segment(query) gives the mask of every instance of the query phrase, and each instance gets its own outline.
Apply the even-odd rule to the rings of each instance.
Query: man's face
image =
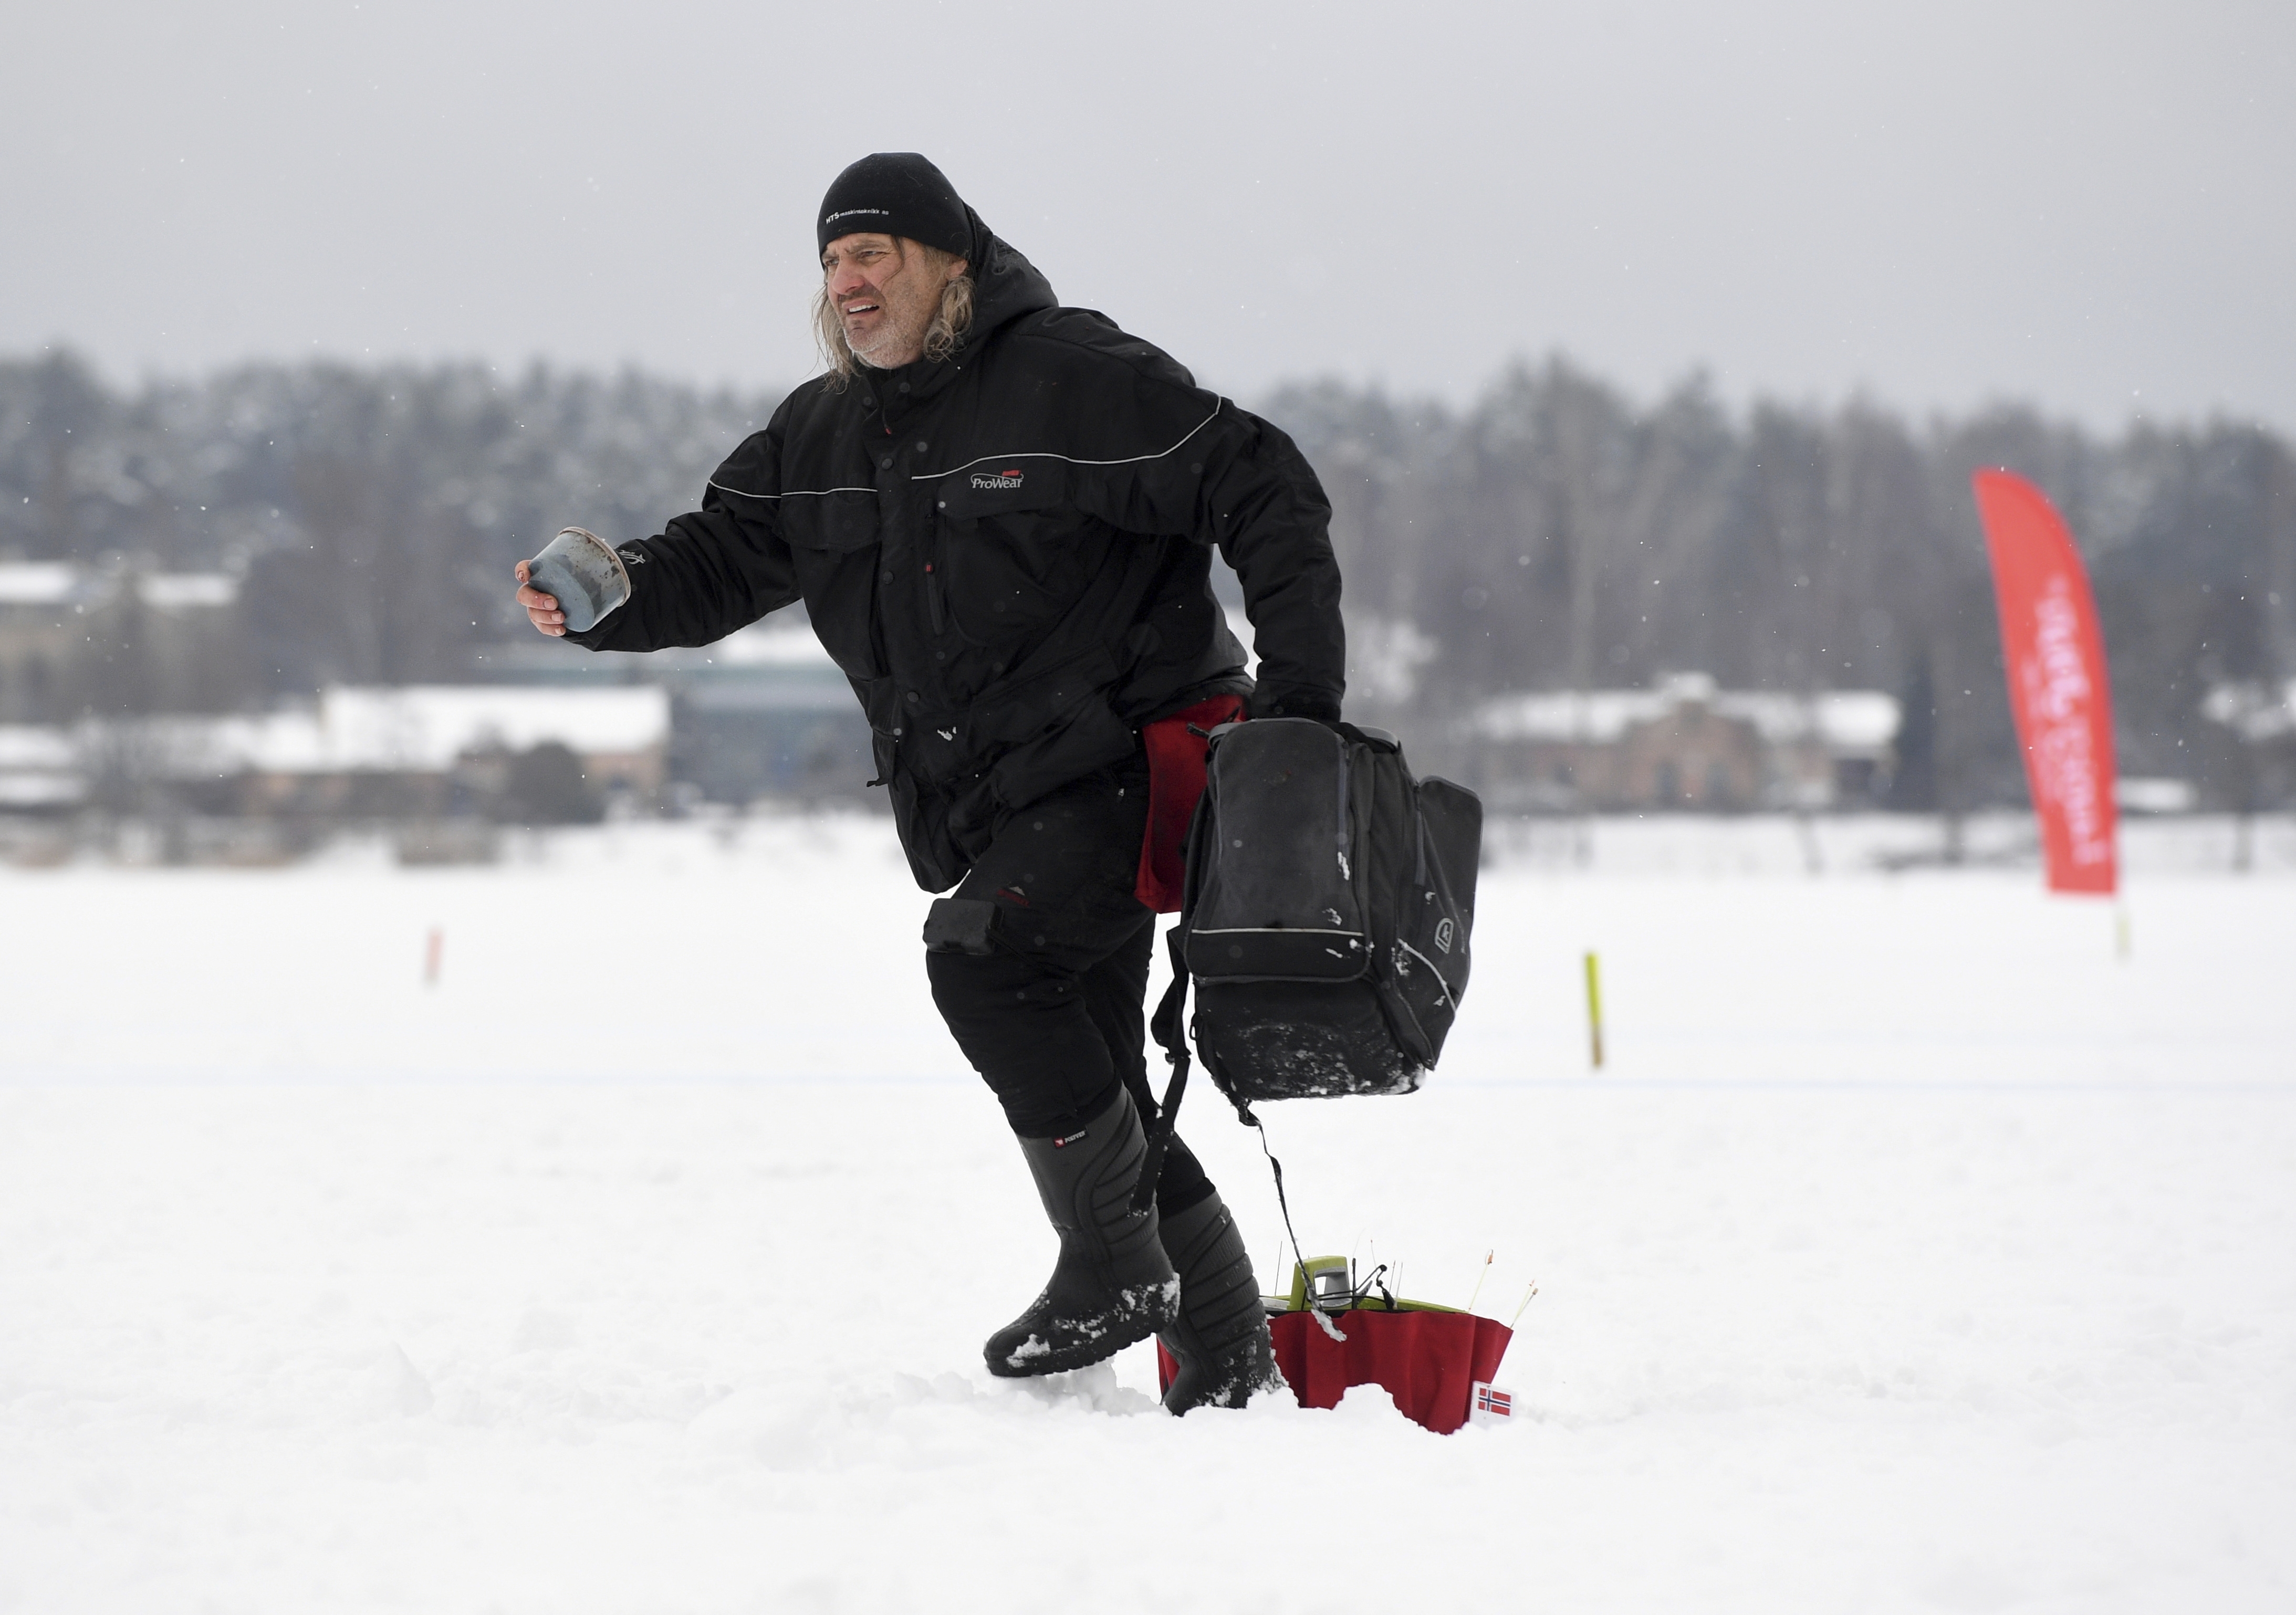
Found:
[[[832,242],[823,256],[825,291],[839,318],[848,344],[861,361],[878,368],[891,368],[912,362],[922,355],[924,335],[938,308],[944,283],[964,270],[964,260],[955,260],[938,274],[930,255],[910,243],[882,234],[854,234]]]

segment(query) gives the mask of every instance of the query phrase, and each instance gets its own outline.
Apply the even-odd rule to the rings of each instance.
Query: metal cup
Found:
[[[570,632],[586,631],[630,597],[631,587],[623,562],[612,547],[586,529],[570,528],[562,529],[544,550],[528,562],[528,586],[555,598],[565,618],[564,627]]]

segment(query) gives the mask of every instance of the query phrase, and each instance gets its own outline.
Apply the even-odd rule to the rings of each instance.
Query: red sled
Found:
[[[1334,1408],[1349,1387],[1376,1383],[1390,1392],[1398,1411],[1435,1433],[1451,1433],[1468,1421],[1474,1384],[1492,1381],[1513,1337],[1511,1329],[1490,1319],[1467,1313],[1412,1309],[1390,1311],[1374,1308],[1326,1315],[1345,1340],[1333,1340],[1305,1309],[1283,1312],[1269,1318],[1275,1360],[1302,1407]],[[1157,1349],[1160,1390],[1169,1387],[1177,1365],[1160,1342]]]

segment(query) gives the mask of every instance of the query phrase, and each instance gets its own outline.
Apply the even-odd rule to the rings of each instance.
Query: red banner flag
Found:
[[[2110,696],[2103,638],[2085,569],[2066,525],[2039,489],[2022,478],[2001,470],[1976,472],[1973,482],[1993,571],[2003,638],[2007,684],[2046,853],[2047,886],[2054,891],[2112,895],[2117,886],[2115,769]]]

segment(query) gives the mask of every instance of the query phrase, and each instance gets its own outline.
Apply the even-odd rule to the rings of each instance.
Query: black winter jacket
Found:
[[[974,217],[975,323],[952,359],[859,374],[840,390],[824,376],[802,386],[710,477],[700,512],[673,519],[660,536],[621,548],[634,591],[626,603],[575,641],[598,651],[704,645],[801,598],[822,644],[849,678],[872,726],[880,782],[890,788],[902,841],[919,884],[937,892],[958,882],[1007,811],[1136,750],[1140,725],[1217,693],[1252,692],[1254,713],[1337,717],[1344,687],[1344,643],[1326,501],[1314,474],[1283,432],[1195,384],[1186,369],[1095,312],[1058,307],[1047,281]],[[1209,584],[1213,543],[1239,574],[1260,659],[1256,692]]]

